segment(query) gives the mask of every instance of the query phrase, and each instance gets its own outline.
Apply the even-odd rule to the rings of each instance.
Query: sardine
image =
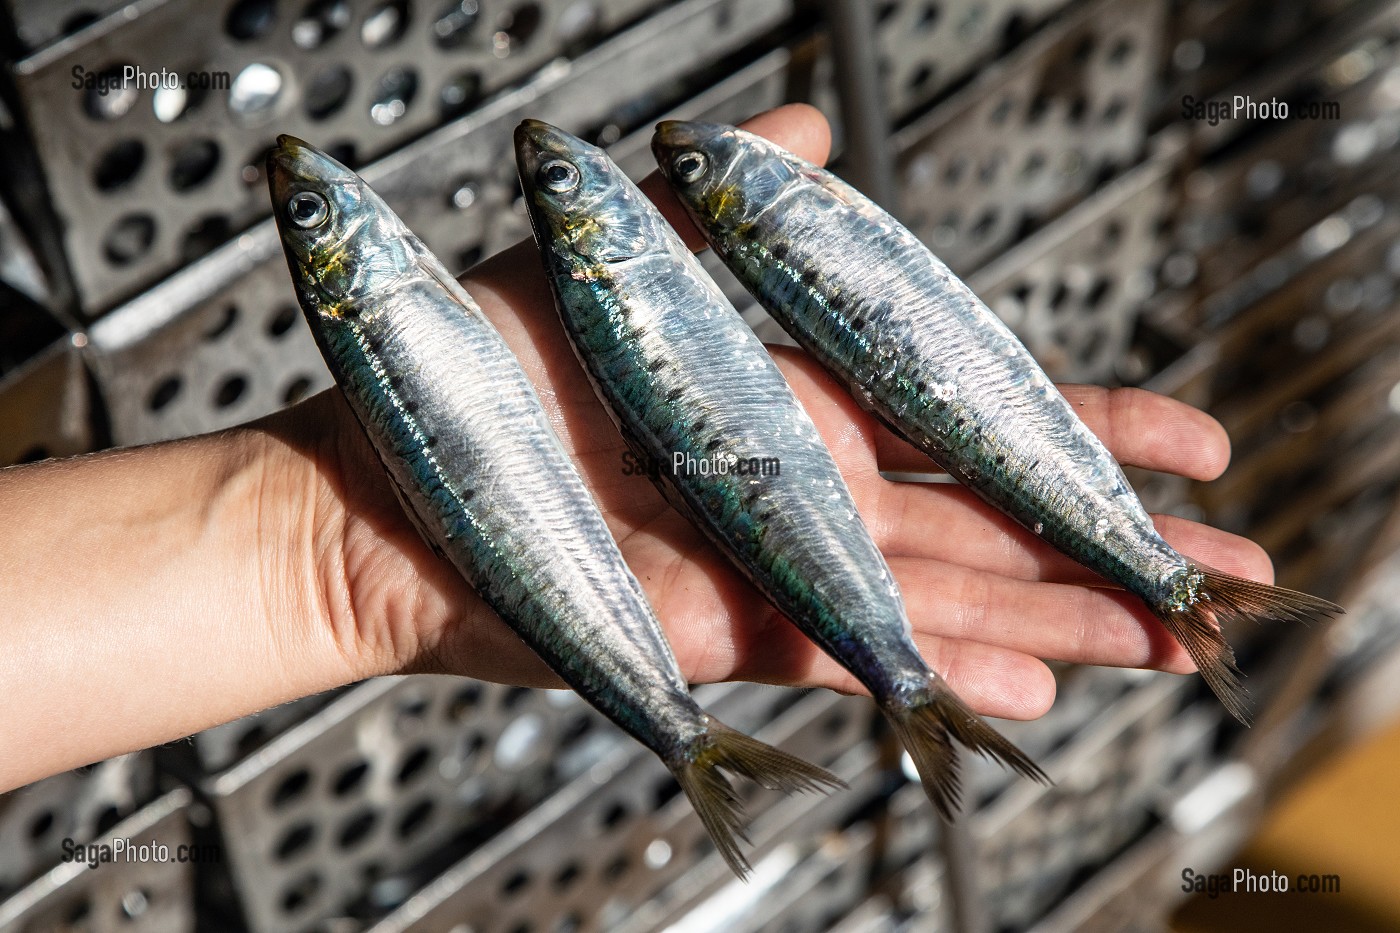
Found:
[[[696,705],[639,583],[630,572],[593,499],[567,456],[521,366],[470,296],[371,189],[354,173],[304,142],[283,135],[269,158],[268,172],[274,212],[301,307],[328,366],[390,475],[407,514],[431,546],[456,568],[490,607],[576,692],[662,759],[689,797],[723,857],[741,877],[749,870],[736,841],[743,836],[741,803],[721,768],[785,792],[839,786],[834,775],[722,725]]]
[[[597,391],[638,459],[651,462],[661,492],[723,551],[770,602],[867,687],[914,759],[931,800],[946,817],[957,807],[959,787],[954,739],[1035,779],[1046,779],[1035,763],[972,712],[918,654],[898,584],[862,521],[836,463],[769,353],[652,204],[603,151],[539,121],[525,121],[515,132],[516,151],[527,208],[564,327]]]
[[[652,145],[664,174],[717,253],[772,316],[851,391],[863,406],[988,502],[1070,557],[1141,598],[1192,658],[1206,681],[1232,715],[1247,724],[1247,696],[1221,624],[1241,619],[1317,620],[1343,611],[1327,600],[1225,574],[1182,555],[1163,540],[1112,455],[1080,419],[1023,345],[990,309],[907,229],[850,185],[759,137],[726,125],[668,122],[660,125]]]

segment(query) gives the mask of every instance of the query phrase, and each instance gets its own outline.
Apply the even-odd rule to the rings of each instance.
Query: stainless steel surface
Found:
[[[1172,174],[1183,147],[1179,137],[1161,138],[1152,159],[1115,180],[1053,224],[1009,250],[968,278],[969,284],[1018,335],[1054,379],[1073,382],[1110,382],[1127,370],[1138,310],[1156,289],[1156,270],[1170,246],[1163,227],[1169,211]]]
[[[876,13],[872,6],[862,0],[825,0],[833,71],[842,113],[846,114],[844,158],[849,181],[877,203],[887,208],[892,207],[895,190],[892,164],[887,144],[890,125],[886,106],[882,99],[875,25]]]
[[[311,923],[378,904],[380,910],[407,895],[419,862],[450,844],[453,837],[499,820],[504,809],[541,798],[557,780],[591,764],[598,748],[618,744],[620,733],[608,733],[601,719],[570,692],[506,688],[456,677],[379,678],[353,689],[204,785],[212,810],[225,832],[225,842],[248,927],[260,933],[301,929]]]
[[[24,50],[33,50],[90,25],[102,16],[117,10],[124,6],[128,0],[4,0],[13,23],[20,45]]]
[[[1285,248],[1308,227],[1360,195],[1394,186],[1400,164],[1394,156],[1400,145],[1400,7],[1390,3],[1303,55],[1292,59],[1247,90],[1254,99],[1290,98],[1297,87],[1317,88],[1312,94],[1337,105],[1339,119],[1295,119],[1281,124],[1276,133],[1256,135],[1220,157],[1207,156],[1186,179],[1177,247],[1191,258],[1191,286],[1204,295],[1216,291]],[[1198,147],[1218,148],[1248,128],[1248,120],[1225,120],[1217,128],[1201,122],[1190,125]]]
[[[94,446],[95,436],[88,378],[81,361],[78,346],[87,339],[80,334],[55,344],[0,381],[0,466],[86,452]]]
[[[871,5],[876,17],[876,40],[880,53],[879,75],[883,79],[884,97],[891,118],[907,117],[974,70],[1029,35],[1046,18],[1068,4],[1067,0],[889,0]]]
[[[6,841],[0,848],[0,899],[11,894],[57,863],[63,854],[63,839],[89,840],[104,836],[154,796],[156,778],[150,754],[138,753],[102,761],[88,769],[64,773],[33,784],[17,792],[0,797],[0,838]],[[0,900],[0,916],[4,902]]]
[[[93,864],[75,860],[60,864],[14,896],[0,904],[0,931],[7,933],[46,933],[57,930],[82,930],[105,933],[135,929],[157,933],[179,933],[196,930],[191,875],[190,831],[187,816],[192,794],[182,789],[170,792],[106,831],[89,837],[95,845],[113,847],[119,839],[128,848],[111,850],[110,861]]]
[[[567,919],[569,928],[581,930],[647,930],[663,926],[677,902],[690,904],[735,884],[662,764],[629,742],[599,762],[500,837],[462,861],[374,928],[377,933],[405,930],[451,930],[466,917],[481,931],[548,928]],[[831,768],[847,780],[859,775],[864,762],[843,756],[868,731],[872,710],[868,702],[818,694],[795,697],[785,691],[745,686],[724,688],[723,696],[701,700],[716,716],[790,752]],[[782,832],[785,826],[816,809],[852,807],[850,796],[788,798],[755,788],[745,792],[756,876],[762,878],[764,860],[778,844],[802,843],[802,835]]]
[[[315,139],[359,165],[369,162],[534,71],[573,43],[610,32],[658,4],[658,0],[593,0],[583,7],[568,0],[484,0],[455,5],[357,0],[280,6],[268,0],[223,1],[216,12],[195,0],[140,0],[15,64],[16,82],[60,222],[82,309],[92,316],[217,246],[268,213],[260,159],[279,131]],[[74,72],[104,74],[125,65],[147,73],[200,71],[224,77],[183,89],[119,86],[106,93],[72,87]]]
[[[980,73],[969,85],[894,136],[902,194],[895,213],[958,274],[966,275],[1067,206],[1137,159],[1145,141],[1148,103],[1138,90],[1148,85],[1159,60],[1164,4],[1161,0],[1127,3],[1102,0],[1084,5],[1011,53],[1005,61]]]
[[[338,695],[336,691],[325,693],[290,702],[198,733],[191,738],[195,759],[196,773],[202,775],[223,771],[257,752],[283,732],[312,715]]]

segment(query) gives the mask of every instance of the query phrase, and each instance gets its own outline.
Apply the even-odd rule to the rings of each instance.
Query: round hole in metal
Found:
[[[304,105],[307,115],[314,120],[323,120],[333,115],[342,109],[350,97],[353,84],[352,74],[348,68],[342,65],[335,65],[324,69],[313,76],[306,86],[304,93]]]
[[[146,151],[143,143],[136,139],[127,139],[118,142],[104,152],[98,161],[93,174],[93,181],[98,190],[104,192],[112,192],[125,186],[135,179],[144,164]]]
[[[247,41],[261,38],[269,33],[276,21],[276,3],[272,0],[241,0],[230,9],[225,20],[225,31],[231,37],[240,41]]]
[[[369,766],[368,762],[360,760],[349,764],[338,773],[332,785],[332,793],[338,797],[345,797],[359,789],[364,782],[368,774]]]
[[[480,5],[478,0],[451,0],[443,5],[434,19],[431,27],[434,40],[439,47],[451,50],[461,48],[472,38],[480,18]]]
[[[418,84],[417,74],[411,69],[397,66],[385,72],[376,82],[370,108],[370,119],[379,126],[390,126],[405,116],[416,95]]]
[[[228,240],[232,234],[231,227],[228,218],[222,215],[208,215],[200,219],[185,232],[180,247],[180,256],[186,262],[190,262],[210,252]]]
[[[362,24],[360,32],[362,42],[368,49],[382,49],[394,44],[404,35],[408,27],[410,18],[409,4],[404,0],[391,0],[378,5],[367,15]]]
[[[274,848],[274,857],[281,862],[290,861],[308,851],[315,837],[315,825],[306,821],[292,826],[284,832]]]
[[[246,124],[253,124],[270,118],[281,98],[285,83],[282,73],[274,66],[260,62],[253,62],[245,67],[232,81],[228,95],[228,106],[235,118]]]
[[[236,404],[246,391],[248,384],[247,378],[240,374],[233,374],[224,379],[217,388],[214,397],[214,403],[217,408],[227,408]]]
[[[321,47],[343,30],[351,20],[350,4],[344,0],[314,0],[308,3],[292,26],[291,35],[293,42],[301,49],[310,51]]]
[[[298,376],[288,383],[282,394],[282,401],[284,405],[293,405],[306,397],[312,384],[312,380],[306,376]]]
[[[152,247],[156,233],[156,225],[154,219],[147,213],[130,213],[119,218],[108,231],[103,243],[103,253],[109,263],[116,266],[126,266],[142,258]]]
[[[95,73],[85,72],[82,79],[85,87],[84,106],[85,112],[94,119],[108,121],[119,119],[131,111],[139,97],[139,91],[134,82],[126,82],[123,77],[124,62],[109,66]]]
[[[176,192],[185,192],[204,184],[211,178],[220,161],[220,148],[212,139],[203,139],[197,138],[180,143],[171,153],[170,185]]]

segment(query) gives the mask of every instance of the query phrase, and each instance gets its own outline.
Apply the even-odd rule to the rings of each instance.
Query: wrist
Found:
[[[236,503],[230,511],[239,516],[229,523],[240,554],[247,557],[258,614],[282,663],[289,688],[305,695],[392,671],[392,662],[384,659],[364,637],[355,617],[343,556],[347,512],[343,464],[355,457],[342,448],[365,440],[334,390],[230,432],[233,446],[229,463],[241,465],[228,479]]]

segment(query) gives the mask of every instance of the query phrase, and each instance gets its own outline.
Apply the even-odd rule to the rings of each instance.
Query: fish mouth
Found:
[[[275,204],[283,204],[292,193],[307,187],[322,187],[340,184],[356,184],[359,180],[349,169],[316,147],[294,136],[283,134],[278,137],[277,144],[267,155],[266,169],[270,192]]]

